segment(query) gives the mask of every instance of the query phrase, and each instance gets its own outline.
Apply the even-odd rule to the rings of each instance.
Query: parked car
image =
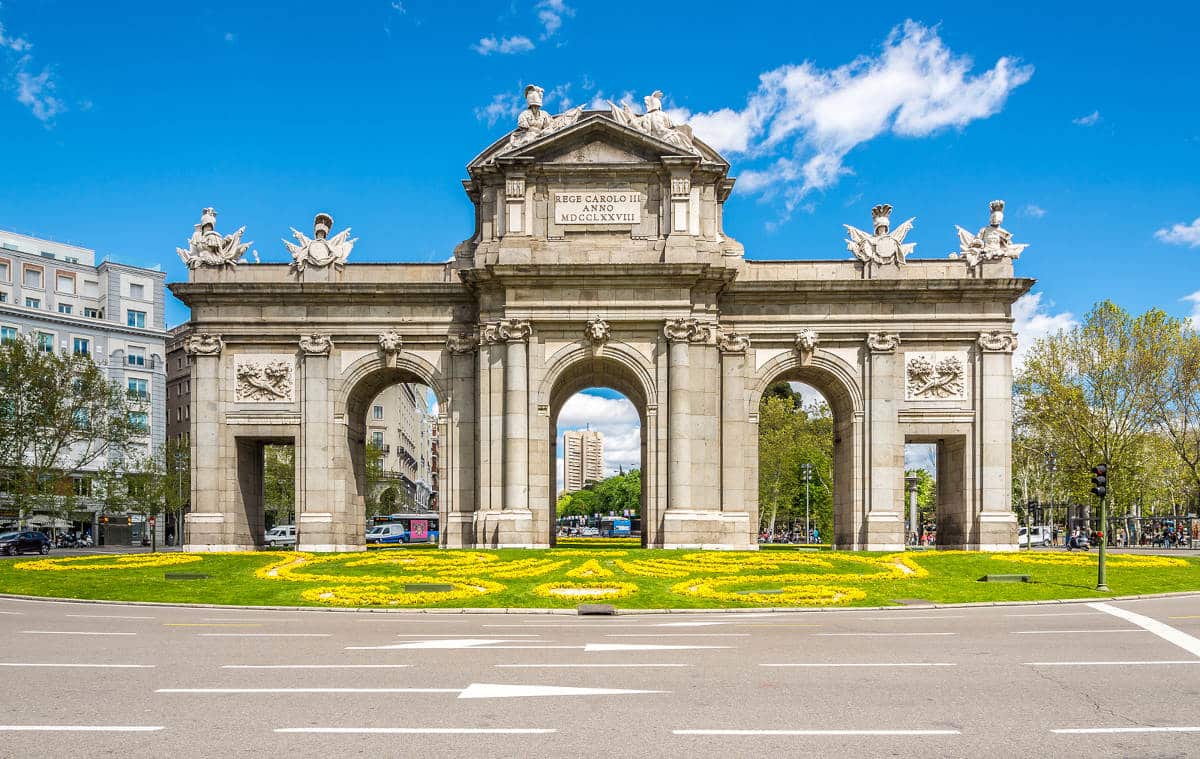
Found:
[[[264,540],[265,544],[270,547],[283,546],[294,546],[296,543],[296,529],[294,525],[280,525],[270,529],[265,533]]]
[[[30,552],[36,552],[44,555],[49,553],[51,546],[51,542],[47,536],[40,532],[32,531],[22,531],[0,534],[0,553],[7,555],[17,555]]]
[[[398,523],[375,525],[366,532],[366,544],[386,544],[409,543],[409,535],[403,524]]]
[[[1052,528],[1036,526],[1032,528],[1032,542],[1027,534],[1025,527],[1020,527],[1018,531],[1018,545],[1022,547],[1027,547],[1031,544],[1041,546],[1049,546],[1053,544]]]

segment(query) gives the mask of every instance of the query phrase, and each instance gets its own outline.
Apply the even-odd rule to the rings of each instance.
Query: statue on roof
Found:
[[[347,228],[331,238],[327,237],[333,225],[333,218],[327,213],[318,213],[314,220],[314,238],[310,239],[293,227],[292,232],[299,244],[283,241],[293,257],[292,269],[302,273],[309,266],[319,268],[331,266],[339,270],[343,268],[357,239],[348,239],[351,229]]]
[[[618,123],[636,130],[674,146],[687,153],[697,153],[690,128],[686,125],[674,125],[670,117],[662,108],[663,92],[656,89],[652,94],[644,97],[645,110],[644,114],[638,114],[626,103],[619,106],[609,101],[612,118]]]
[[[542,87],[530,83],[524,90],[527,107],[518,117],[518,127],[510,136],[507,150],[519,147],[576,123],[583,112],[583,106],[578,106],[554,117],[542,109],[544,92]]]
[[[244,225],[232,234],[223,236],[215,230],[216,211],[212,207],[203,209],[200,223],[194,225],[194,232],[189,240],[187,249],[177,248],[177,253],[189,270],[204,267],[228,267],[236,269],[238,262],[252,243],[242,243],[241,238],[245,230]]]
[[[868,265],[883,265],[894,264],[899,267],[905,265],[907,255],[911,254],[917,243],[903,243],[907,233],[914,227],[915,216],[904,222],[894,231],[890,231],[890,214],[893,207],[885,203],[872,208],[874,234],[869,234],[850,225],[843,225],[851,238],[846,240],[848,250],[859,260]]]
[[[960,226],[956,226],[960,243],[960,251],[949,254],[951,259],[963,258],[972,269],[984,261],[992,261],[1006,258],[1017,259],[1028,244],[1013,244],[1012,234],[1000,226],[1002,222],[1005,204],[1004,200],[994,200],[989,203],[990,213],[988,226],[981,229],[974,235]]]

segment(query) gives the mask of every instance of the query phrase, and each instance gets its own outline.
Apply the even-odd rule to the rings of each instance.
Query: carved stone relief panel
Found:
[[[967,356],[966,351],[928,351],[905,353],[905,399],[915,401],[938,400],[966,400],[966,378]]]
[[[295,356],[288,354],[252,354],[235,356],[235,401],[241,403],[288,403],[295,400]]]

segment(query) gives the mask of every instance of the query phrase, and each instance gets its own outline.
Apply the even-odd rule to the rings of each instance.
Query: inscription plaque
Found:
[[[642,192],[625,190],[583,190],[583,191],[554,192],[554,207],[555,223],[559,225],[605,224],[618,225],[633,225],[641,222],[641,211],[643,196]]]

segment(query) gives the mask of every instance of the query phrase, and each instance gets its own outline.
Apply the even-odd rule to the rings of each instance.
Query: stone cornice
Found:
[[[722,293],[722,299],[748,298],[760,302],[784,299],[793,300],[798,296],[809,302],[843,301],[849,298],[869,297],[878,301],[922,302],[953,300],[993,300],[1001,296],[1013,301],[1030,290],[1037,280],[1027,278],[879,279],[835,279],[733,280]]]

